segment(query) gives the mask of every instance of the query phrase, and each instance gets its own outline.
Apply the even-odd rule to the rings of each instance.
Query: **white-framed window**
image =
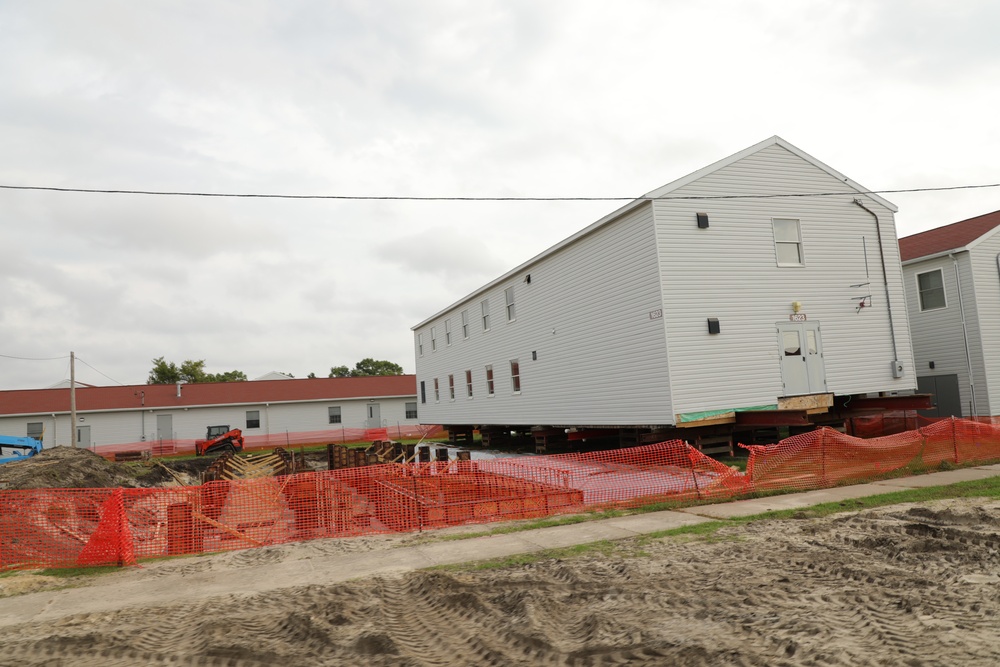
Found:
[[[947,307],[943,276],[943,272],[940,268],[932,271],[916,274],[920,306],[921,311],[931,310],[943,308]]]
[[[440,400],[439,382],[438,378],[434,378],[433,382],[434,386],[434,392],[435,402],[439,402]]]
[[[260,410],[247,410],[246,413],[246,429],[253,429],[260,428]]]
[[[510,366],[512,389],[513,393],[518,394],[521,392],[521,387],[519,367],[519,361],[516,359],[510,361]]]
[[[405,402],[405,419],[418,419],[417,402]]]
[[[455,383],[453,374],[449,374],[448,377],[449,393],[449,397],[451,401],[455,401]]]
[[[772,218],[777,266],[804,266],[804,257],[802,249],[800,223],[798,219],[792,219]]]
[[[505,289],[505,295],[506,317],[508,322],[515,321],[516,318],[514,300],[514,287],[512,286]]]
[[[481,303],[482,325],[484,333],[485,332],[490,330],[490,321],[489,300],[485,298]]]
[[[341,423],[342,417],[341,410],[341,406],[329,406],[328,409],[328,423],[333,424],[337,424]]]
[[[419,356],[423,356],[423,338],[422,333],[417,333],[417,347]]]
[[[444,325],[445,329],[445,336],[446,346],[450,346],[452,341],[451,338],[451,334],[450,319],[446,320]]]
[[[485,368],[486,375],[487,393],[488,396],[494,396],[494,380],[493,369],[492,365],[486,365]]]
[[[432,352],[436,351],[436,328],[431,326],[430,332],[430,336],[431,348]]]
[[[42,422],[28,422],[26,426],[26,433],[27,437],[33,438],[39,441],[43,441],[44,426]]]
[[[461,313],[461,319],[462,333],[463,339],[469,339],[469,325],[468,310],[463,310]]]
[[[472,374],[471,370],[466,370],[465,373],[467,392],[467,398],[473,398],[473,391]]]

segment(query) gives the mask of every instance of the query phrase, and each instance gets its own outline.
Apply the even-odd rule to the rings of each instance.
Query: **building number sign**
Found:
[[[795,322],[803,322],[807,321],[807,315],[804,313],[794,313],[789,315],[790,321]]]
[[[653,320],[662,318],[663,312],[662,314],[662,309],[657,309],[649,312],[649,320]]]

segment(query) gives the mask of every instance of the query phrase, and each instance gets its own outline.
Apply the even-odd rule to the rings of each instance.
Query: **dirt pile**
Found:
[[[0,489],[73,488],[157,487],[176,485],[182,482],[189,484],[200,484],[199,472],[210,464],[212,460],[180,461],[167,464],[175,474],[170,474],[164,464],[154,461],[119,463],[112,462],[89,450],[62,446],[46,449],[30,459],[0,465]]]

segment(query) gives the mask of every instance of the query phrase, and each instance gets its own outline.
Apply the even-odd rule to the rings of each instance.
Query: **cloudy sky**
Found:
[[[632,197],[646,192],[776,134],[872,190],[933,188],[1000,183],[1000,39],[1000,4],[987,0],[774,0],[754,1],[588,0],[319,0],[0,2],[0,185],[222,193],[443,197]],[[276,369],[301,377],[374,356],[414,370],[411,326],[619,206],[613,202],[483,202],[349,201],[145,196],[0,189],[0,389],[41,388],[68,378],[68,351],[78,355],[77,379],[92,384],[143,384],[155,359],[204,359],[209,372],[241,370],[252,378]],[[1000,209],[1000,188],[884,195],[900,207],[895,223],[901,236]]]

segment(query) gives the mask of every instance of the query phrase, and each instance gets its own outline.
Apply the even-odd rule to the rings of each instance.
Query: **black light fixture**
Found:
[[[709,334],[719,334],[721,330],[720,327],[720,323],[718,318],[708,318],[707,321]]]
[[[697,224],[698,228],[704,229],[709,227],[709,221],[707,213],[696,213]]]

